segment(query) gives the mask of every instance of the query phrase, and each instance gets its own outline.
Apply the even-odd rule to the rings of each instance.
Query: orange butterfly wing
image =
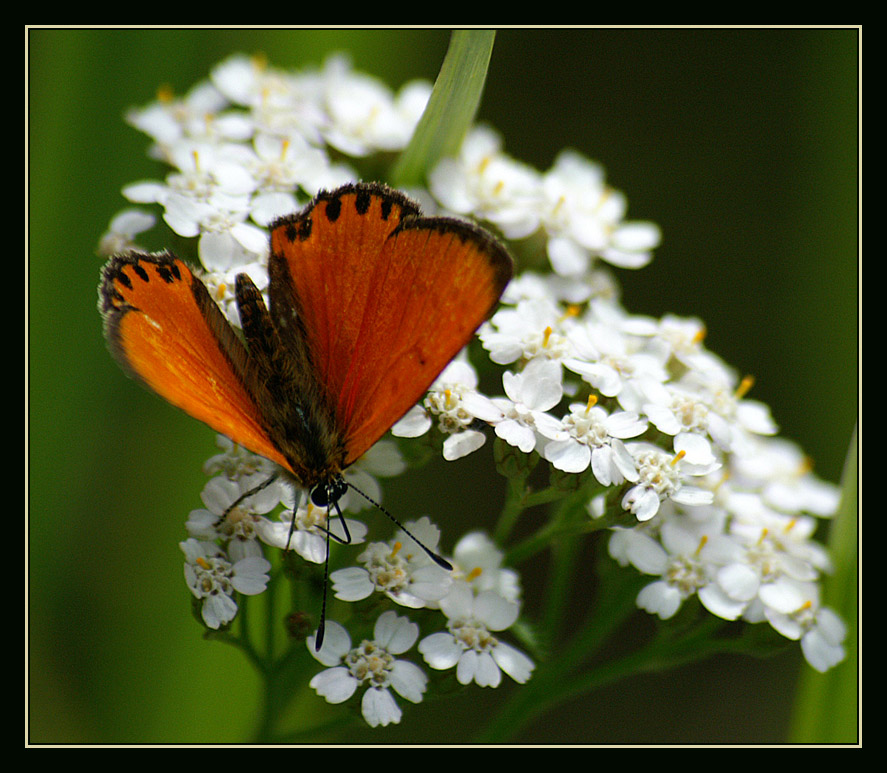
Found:
[[[170,402],[242,446],[283,466],[288,466],[287,461],[271,441],[263,427],[261,414],[247,387],[250,361],[247,351],[200,280],[195,277],[184,262],[167,253],[155,254],[130,253],[112,258],[104,267],[100,293],[100,308],[105,321],[105,333],[112,353],[125,370]]]
[[[354,184],[320,195],[301,213],[278,220],[272,227],[269,267],[271,314],[285,344],[310,363],[334,413],[345,449],[344,468],[357,459],[414,405],[452,358],[467,344],[476,330],[493,309],[513,272],[511,257],[488,233],[467,223],[448,218],[423,218],[414,202],[396,192],[377,184]]]

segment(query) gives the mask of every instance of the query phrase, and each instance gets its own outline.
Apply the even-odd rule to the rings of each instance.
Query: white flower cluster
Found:
[[[653,320],[624,310],[610,267],[637,269],[647,264],[661,236],[655,224],[626,221],[626,198],[606,183],[602,168],[573,151],[565,151],[542,173],[506,155],[494,129],[474,127],[457,158],[442,161],[430,174],[428,191],[409,191],[427,210],[475,219],[498,232],[516,253],[542,247],[550,270],[519,273],[506,290],[502,307],[478,333],[491,362],[503,368],[501,396],[481,394],[476,370],[464,352],[442,372],[423,400],[392,428],[399,438],[441,433],[444,459],[459,459],[484,446],[489,429],[519,454],[536,454],[562,473],[592,476],[597,494],[588,502],[589,518],[613,517],[610,553],[617,560],[655,578],[638,597],[639,606],[666,619],[694,594],[709,612],[726,620],[768,621],[781,635],[798,640],[810,665],[823,671],[843,659],[844,623],[819,600],[819,580],[829,560],[813,537],[817,517],[829,517],[836,507],[836,490],[815,478],[796,446],[780,438],[767,407],[746,397],[750,385],[704,346],[705,328],[698,320],[669,316]],[[126,185],[123,195],[135,205],[155,205],[177,236],[194,238],[208,286],[234,325],[239,323],[231,289],[236,273],[246,272],[265,289],[269,221],[300,208],[316,191],[358,179],[361,158],[404,148],[429,98],[430,83],[410,83],[396,93],[334,56],[318,71],[285,73],[237,55],[214,68],[209,79],[179,99],[167,94],[127,118],[153,140],[152,155],[171,167],[165,178]],[[421,701],[428,677],[417,665],[398,657],[415,645],[430,669],[455,669],[459,683],[496,686],[503,672],[522,683],[535,667],[528,657],[499,638],[521,612],[518,575],[502,567],[499,549],[480,533],[461,538],[452,557],[456,573],[443,572],[402,532],[388,542],[369,543],[357,557],[357,565],[331,574],[335,597],[355,603],[377,592],[403,608],[440,610],[442,629],[420,639],[417,624],[388,610],[378,619],[372,639],[355,645],[341,625],[330,620],[318,659],[326,668],[310,684],[330,702],[345,702],[361,687],[363,715],[372,726],[400,721],[400,710],[389,688],[408,701]],[[367,533],[360,521],[334,518],[310,502],[297,506],[291,489],[277,480],[242,502],[237,500],[272,473],[272,465],[228,443],[207,465],[214,476],[202,494],[206,508],[190,514],[184,543],[186,579],[210,628],[226,625],[238,611],[233,593],[261,593],[270,571],[261,546],[290,549],[314,564],[326,559],[326,529],[333,537],[363,544]],[[358,488],[379,499],[377,476],[398,474],[404,466],[392,444],[384,440],[347,473]],[[155,223],[151,213],[139,207],[118,214],[100,243],[104,252],[120,251]],[[433,550],[440,530],[425,517],[405,526]],[[367,502],[346,498],[341,505],[353,511]]]
[[[449,559],[454,571],[443,571],[412,539],[436,551],[441,532],[426,517],[406,524],[389,543],[370,543],[357,557],[357,565],[335,571],[331,576],[335,597],[353,603],[379,592],[406,609],[430,608],[442,612],[441,630],[424,637],[417,648],[432,669],[455,669],[459,683],[498,687],[503,672],[521,684],[529,678],[535,665],[527,656],[495,635],[516,623],[521,607],[521,589],[517,572],[502,566],[502,552],[480,531],[462,536]],[[203,622],[215,630],[230,623],[238,612],[233,592],[254,596],[265,589],[271,564],[263,557],[264,546],[292,550],[309,562],[320,564],[326,559],[326,529],[338,540],[361,544],[368,533],[364,523],[347,517],[347,538],[342,521],[308,499],[296,508],[292,488],[277,479],[265,485],[274,469],[270,463],[218,436],[221,453],[209,459],[204,468],[212,476],[201,494],[205,507],[191,512],[186,525],[189,536],[182,544],[187,584],[200,603]],[[328,620],[322,648],[315,652],[313,636],[308,638],[309,649],[327,669],[312,679],[311,686],[332,703],[344,702],[363,686],[361,707],[366,720],[372,727],[400,721],[401,712],[388,688],[414,703],[420,701],[428,679],[422,670],[410,662],[393,658],[409,650],[418,639],[419,626],[389,610],[377,619],[373,639],[352,648],[349,632],[335,620]],[[403,465],[392,443],[382,440],[346,473],[349,480],[369,490],[378,485],[373,477],[400,473]],[[346,495],[339,505],[345,510],[353,508]],[[285,509],[275,517],[268,516],[282,504]]]

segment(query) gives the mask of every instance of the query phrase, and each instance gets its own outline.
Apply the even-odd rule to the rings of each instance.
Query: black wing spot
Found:
[[[114,277],[118,281],[128,289],[132,290],[132,283],[129,277],[122,269],[118,269]],[[138,266],[136,266],[144,275],[146,282],[148,278],[146,272]],[[113,289],[113,284],[109,286]]]
[[[326,218],[331,222],[335,222],[341,214],[341,198],[334,198],[329,200],[325,209]]]
[[[149,281],[149,275],[142,266],[138,263],[133,263],[133,268],[135,272],[142,281],[147,282]],[[131,288],[131,284],[128,284],[128,287]]]
[[[369,208],[372,200],[371,192],[365,188],[358,188],[355,203],[356,209],[359,215],[365,215]]]

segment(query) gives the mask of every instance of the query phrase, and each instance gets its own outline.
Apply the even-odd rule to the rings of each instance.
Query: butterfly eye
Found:
[[[337,502],[346,492],[348,485],[342,476],[337,476],[315,486],[310,493],[311,500],[314,505],[320,507],[327,507]]]

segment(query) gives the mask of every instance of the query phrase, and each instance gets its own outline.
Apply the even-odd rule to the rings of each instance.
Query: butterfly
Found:
[[[241,325],[239,333],[228,321],[195,270],[171,253],[130,252],[111,257],[102,269],[98,300],[109,350],[125,371],[162,397],[241,446],[277,464],[282,474],[322,506],[335,505],[349,487],[342,474],[419,400],[446,365],[460,352],[495,308],[514,271],[508,251],[488,232],[473,224],[444,216],[423,216],[418,204],[402,193],[379,183],[351,183],[330,191],[321,191],[300,212],[280,218],[270,225],[268,304],[247,273],[235,277],[235,299]]]

